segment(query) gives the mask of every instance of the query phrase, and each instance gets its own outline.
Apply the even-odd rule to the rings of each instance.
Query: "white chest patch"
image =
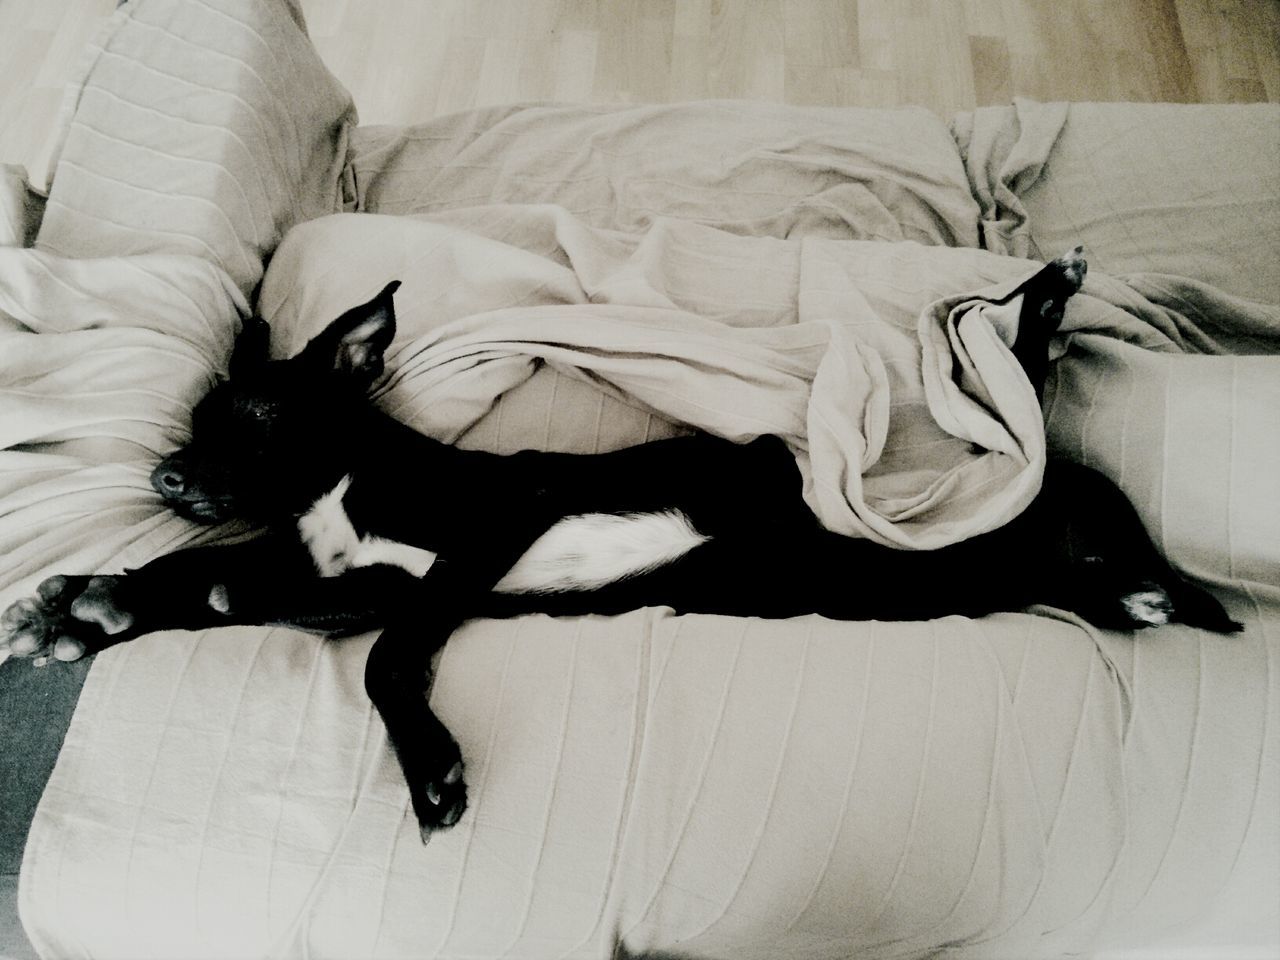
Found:
[[[615,581],[656,569],[679,558],[709,538],[698,532],[682,512],[639,514],[588,514],[562,519],[531,545],[494,589],[504,593],[552,593],[594,589]],[[331,491],[319,499],[298,521],[298,530],[322,578],[336,576],[350,569],[378,564],[397,566],[420,578],[435,563],[436,555],[431,551],[383,538],[357,534],[341,503],[352,481],[347,476]]]
[[[322,577],[337,576],[350,569],[378,564],[386,564],[402,568],[417,577],[423,576],[435,562],[436,555],[428,550],[374,536],[358,536],[341,503],[352,481],[348,475],[331,491],[319,499],[298,521],[299,533]]]

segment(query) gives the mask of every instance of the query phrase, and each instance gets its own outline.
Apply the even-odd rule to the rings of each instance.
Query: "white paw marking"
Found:
[[[1168,623],[1173,609],[1172,603],[1167,593],[1163,589],[1156,588],[1134,592],[1121,598],[1121,603],[1129,615],[1134,621],[1156,626]]]
[[[1078,246],[1054,261],[1061,266],[1067,279],[1078,289],[1082,283],[1087,273],[1087,262],[1083,256],[1083,246]]]

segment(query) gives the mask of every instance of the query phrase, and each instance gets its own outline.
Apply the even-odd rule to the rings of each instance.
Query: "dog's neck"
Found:
[[[281,520],[289,523],[347,479],[357,498],[368,508],[372,502],[393,511],[431,494],[443,477],[451,478],[459,474],[458,461],[469,458],[462,451],[418,432],[371,405],[351,412],[332,425],[329,445],[317,456],[318,462],[309,472],[309,485],[293,508],[290,516]]]
[[[339,458],[346,463],[346,473],[389,473],[393,478],[398,473],[426,469],[439,470],[456,458],[460,451],[450,445],[423,434],[370,405],[357,416],[352,418],[348,432],[349,442]]]

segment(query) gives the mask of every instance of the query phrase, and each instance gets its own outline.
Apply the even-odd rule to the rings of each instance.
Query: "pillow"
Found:
[[[62,145],[55,155],[47,210],[37,238],[39,249],[71,257],[180,252],[209,259],[226,271],[246,296],[261,278],[264,263],[289,225],[341,209],[348,129],[356,120],[348,92],[327,71],[303,30],[296,10],[287,4],[237,0],[191,3],[178,0],[148,0],[124,5],[110,18],[98,40],[85,51],[81,76],[68,87]]]
[[[381,213],[434,215],[466,207],[512,204],[555,204],[595,227],[642,233],[661,218],[700,222],[740,235],[783,237],[799,235],[847,239],[910,240],[932,245],[977,246],[977,211],[954,143],[943,121],[921,107],[891,110],[801,107],[729,100],[632,107],[537,105],[469,111],[408,128],[360,128],[354,133],[352,167],[359,209]]]

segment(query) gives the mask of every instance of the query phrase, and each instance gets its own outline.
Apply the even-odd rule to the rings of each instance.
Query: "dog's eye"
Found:
[[[276,404],[269,400],[258,398],[246,398],[237,404],[237,413],[245,419],[255,424],[269,421],[275,412]]]

